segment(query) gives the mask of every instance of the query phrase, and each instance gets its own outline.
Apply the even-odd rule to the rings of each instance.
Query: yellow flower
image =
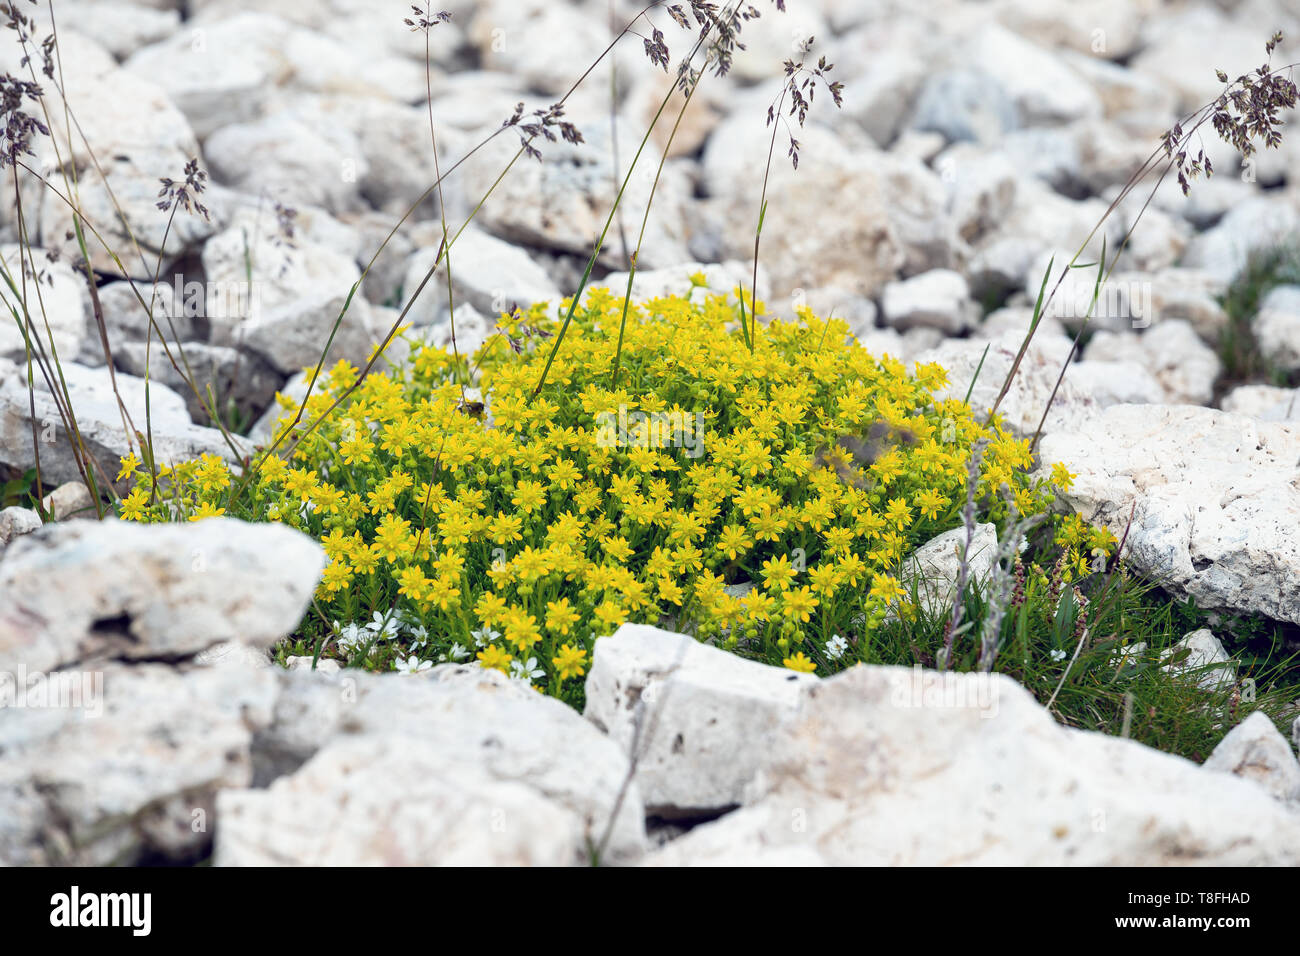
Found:
[[[808,586],[804,586],[796,589],[792,588],[782,593],[782,608],[784,616],[791,621],[797,620],[805,623],[810,620],[811,611],[815,609],[819,603]]]
[[[492,591],[485,591],[480,596],[474,607],[475,614],[482,625],[489,626],[501,621],[506,609],[506,600]]]
[[[744,528],[737,525],[729,525],[722,529],[719,541],[716,546],[716,550],[733,560],[746,553],[753,544],[752,540],[748,537]]]
[[[870,596],[888,603],[898,598],[905,597],[909,592],[893,577],[886,574],[874,574],[870,590]]]
[[[348,585],[352,579],[353,573],[348,564],[340,559],[335,559],[326,567],[322,573],[321,587],[326,593],[331,594],[335,593]]]
[[[1057,462],[1052,466],[1051,473],[1051,483],[1064,492],[1069,492],[1072,488],[1074,479],[1077,475],[1070,472],[1063,463]]]
[[[585,673],[586,651],[579,647],[575,648],[566,643],[559,650],[556,656],[552,658],[552,663],[555,668],[560,679],[566,680],[572,677],[580,677]]]
[[[357,434],[344,440],[340,444],[340,450],[345,464],[352,465],[369,463],[374,447],[367,432],[362,431]]]
[[[418,602],[422,601],[431,582],[422,569],[414,566],[402,568],[398,573],[397,578],[400,586],[398,592]]]
[[[579,614],[571,607],[567,597],[547,603],[546,627],[550,631],[564,636],[568,635],[573,624],[578,621]]]
[[[787,556],[782,555],[763,561],[761,575],[768,590],[779,589],[784,589],[790,586],[793,581],[795,573]]]
[[[137,487],[127,496],[121,499],[121,517],[125,520],[143,521],[145,517],[145,508],[148,498],[147,492],[142,488]]]
[[[633,552],[627,541],[623,537],[614,536],[603,540],[602,545],[606,555],[614,561],[621,563],[626,562]]]
[[[778,630],[873,629],[887,604],[912,614],[891,571],[964,501],[972,443],[988,441],[977,493],[992,494],[991,518],[1002,523],[1010,514],[998,489],[1006,484],[1023,514],[1041,514],[1073,477],[1060,465],[1047,477],[1030,478],[1030,446],[997,420],[986,425],[961,398],[938,398],[947,374],[933,363],[912,369],[890,356],[872,356],[852,338],[847,324],[799,308],[793,321],[769,315],[752,303],[749,341],[740,330],[736,290],[665,296],[624,310],[620,291],[592,290],[572,313],[561,349],[553,350],[562,319],[544,302],[499,317],[500,330],[471,355],[411,341],[410,360],[364,376],[346,361],[326,370],[302,408],[289,452],[255,457],[247,486],[221,457],[212,454],[146,475],[133,455],[122,459],[120,476],[138,483],[117,509],[125,520],[158,521],[220,513],[219,506],[255,521],[282,521],[320,540],[330,561],[315,595],[324,615],[352,620],[358,609],[396,604],[444,637],[475,631],[480,663],[506,670],[513,659],[550,661],[538,688],[549,693],[590,669],[589,639],[609,634],[628,621],[655,623],[665,611],[706,640],[728,633],[737,652],[759,657]],[[836,445],[836,436],[869,432],[878,421],[894,433],[881,455],[854,463],[858,480],[845,481],[833,467],[815,467],[817,449]],[[1076,519],[1054,519],[1073,576],[1115,544],[1109,535]],[[622,407],[656,417],[626,445],[611,444],[597,416]],[[473,380],[491,417],[466,404],[462,383]],[[814,671],[812,644],[784,660],[799,670]],[[280,434],[287,432],[300,408],[282,396]],[[743,598],[729,596],[725,584],[746,578],[759,585]],[[865,622],[855,622],[864,591],[868,591]],[[620,354],[617,381],[610,381],[616,351]]]
[[[488,533],[493,542],[499,545],[507,545],[512,542],[523,540],[520,531],[522,524],[522,519],[516,515],[500,514],[489,523]]]
[[[189,521],[194,522],[202,520],[206,518],[220,516],[225,513],[225,509],[215,507],[211,502],[203,502],[199,506],[189,518]]]
[[[813,673],[816,669],[816,664],[812,661],[801,651],[798,651],[793,656],[784,658],[782,662],[785,667],[794,671],[804,673]]]
[[[409,522],[390,513],[381,520],[375,534],[374,545],[381,557],[390,563],[395,563],[413,553],[415,543],[409,532]]]
[[[505,621],[505,638],[508,643],[514,644],[520,653],[527,653],[532,646],[540,641],[541,637],[535,617],[517,609],[507,613]]]
[[[546,494],[544,486],[540,483],[527,480],[520,480],[516,486],[516,490],[511,502],[526,513],[530,514],[546,503]]]
[[[927,488],[916,496],[915,502],[921,514],[925,517],[932,520],[936,518],[939,510],[945,507],[950,503],[950,499],[931,488]]]
[[[133,451],[126,456],[120,458],[120,468],[115,480],[120,481],[127,477],[140,467],[141,463]]]
[[[476,654],[476,658],[484,668],[498,670],[503,673],[508,673],[510,663],[514,657],[495,644],[491,645]]]
[[[656,582],[656,587],[660,600],[669,602],[681,607],[684,597],[684,591],[680,584],[672,578],[666,576],[659,578]]]
[[[842,580],[842,572],[835,564],[824,563],[809,569],[808,573],[812,590],[826,597],[832,596]]]
[[[606,600],[596,607],[593,613],[600,625],[602,634],[611,634],[626,621],[626,611],[616,603]]]

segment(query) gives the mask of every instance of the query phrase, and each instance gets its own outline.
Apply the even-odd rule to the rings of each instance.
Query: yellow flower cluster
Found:
[[[534,686],[562,697],[578,693],[594,642],[628,621],[659,624],[795,670],[830,672],[858,658],[825,647],[833,635],[851,635],[857,648],[908,594],[896,575],[901,559],[920,542],[959,523],[972,443],[987,440],[977,491],[993,501],[1007,484],[1022,515],[1044,511],[1051,488],[1028,479],[1030,448],[995,422],[986,427],[961,400],[935,398],[946,377],[938,365],[908,366],[861,349],[844,323],[801,312],[796,320],[757,322],[750,345],[740,333],[737,298],[701,289],[632,306],[621,331],[622,300],[597,287],[578,308],[557,351],[560,318],[545,305],[501,318],[500,331],[471,358],[412,341],[410,361],[354,384],[359,371],[343,362],[324,374],[291,431],[298,408],[285,398],[281,453],[259,455],[243,477],[209,456],[160,473],[158,488],[138,462],[123,462],[137,484],[120,508],[124,518],[159,522],[222,513],[292,525],[319,539],[330,557],[316,597],[325,619],[353,621],[394,614],[429,635],[424,654],[473,653],[481,665],[509,672],[542,671]],[[855,460],[843,436],[883,435],[868,460]],[[471,383],[481,392],[483,412],[464,391]]]

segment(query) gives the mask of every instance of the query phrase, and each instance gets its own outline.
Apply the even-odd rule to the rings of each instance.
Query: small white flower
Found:
[[[375,611],[372,619],[365,627],[374,634],[376,639],[389,639],[396,638],[399,634],[399,622],[394,618],[387,617],[379,611]]]
[[[538,663],[535,657],[530,657],[525,664],[517,660],[511,660],[510,669],[510,677],[515,680],[527,683],[544,676],[544,671],[538,667]]]
[[[417,624],[409,629],[408,634],[412,640],[410,645],[412,649],[420,649],[428,642],[428,633],[426,628],[422,625]]]
[[[429,670],[433,666],[432,661],[420,661],[415,655],[405,658],[399,658],[394,666],[394,670],[398,673],[408,675],[414,675]]]
[[[1022,535],[1017,545],[1017,551],[1022,554],[1028,547],[1029,543],[1026,536]]]
[[[345,624],[340,628],[336,619],[334,625],[334,630],[338,632],[338,645],[340,649],[347,653],[350,657],[361,649],[374,643],[374,634],[357,623]]]
[[[1058,662],[1065,659],[1066,655],[1066,651],[1063,649],[1054,649],[1048,653],[1052,660]]]
[[[841,635],[835,634],[827,644],[825,649],[827,654],[834,659],[840,658],[848,648],[848,643]]]
[[[481,628],[483,629],[471,631],[471,635],[475,642],[476,646],[481,648],[501,637],[500,633],[487,627]]]
[[[338,635],[337,642],[340,648],[351,652],[373,640],[372,634],[365,628],[353,622],[340,627],[339,623],[335,620],[334,625],[335,630]]]

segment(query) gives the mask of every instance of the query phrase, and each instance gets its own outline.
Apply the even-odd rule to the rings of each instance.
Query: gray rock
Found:
[[[924,239],[938,230],[952,230],[942,213],[947,198],[942,185],[921,163],[874,151],[867,141],[855,148],[850,138],[810,125],[799,136],[806,158],[795,172],[788,161],[772,163],[768,195],[780,195],[783,202],[770,204],[764,221],[761,255],[768,272],[773,298],[788,299],[801,290],[835,288],[863,296],[875,295],[910,259],[924,259]],[[749,185],[764,167],[754,159],[765,155],[772,136],[761,115],[737,113],[721,123],[710,138],[703,157],[703,182],[720,235],[719,259],[752,260],[758,195]],[[825,196],[852,193],[855,203],[825,204]],[[818,228],[809,230],[804,209],[819,208]]]
[[[915,583],[919,607],[926,613],[941,617],[950,610],[956,596],[962,553],[967,546],[965,527],[944,532],[918,548],[905,562],[902,579],[907,587]],[[967,555],[968,581],[973,588],[982,589],[993,572],[998,548],[997,532],[994,525],[986,523],[976,525]]]
[[[1272,364],[1285,371],[1300,371],[1300,286],[1281,286],[1273,288],[1260,304],[1259,311],[1253,323],[1253,329],[1262,354]]]
[[[481,314],[494,317],[516,305],[525,310],[535,303],[547,301],[557,306],[562,294],[544,269],[523,250],[470,225],[457,238],[450,251],[452,290],[458,304],[468,303]],[[402,289],[407,300],[414,294],[437,258],[441,241],[441,230],[427,229],[415,237],[419,247],[408,260]],[[429,280],[407,317],[414,325],[428,324],[447,305],[446,264],[445,260]]]
[[[1284,243],[1300,228],[1300,217],[1293,202],[1284,197],[1280,198],[1258,196],[1233,207],[1216,226],[1192,239],[1182,260],[1182,266],[1197,268],[1225,284],[1233,281],[1241,273],[1253,251]]]
[[[179,10],[162,7],[153,9],[149,4],[106,2],[99,0],[76,0],[60,8],[58,14],[61,22],[75,24],[77,30],[90,36],[121,61],[141,47],[166,39],[180,28],[181,19]]]
[[[247,524],[233,519],[215,518],[192,524],[139,525],[122,521],[71,521],[47,526],[10,544],[0,568],[0,586],[8,598],[0,611],[0,669],[11,671],[20,664],[35,670],[48,670],[80,661],[110,658],[153,659],[190,656],[223,641],[237,640],[256,647],[269,647],[297,626],[312,596],[325,560],[319,545],[301,533],[277,524]]]
[[[637,778],[649,813],[664,817],[696,815],[740,804],[746,788],[765,759],[774,733],[795,712],[801,689],[817,678],[744,660],[728,652],[701,644],[693,638],[642,625],[624,624],[611,636],[597,640],[591,672],[587,675],[585,718],[613,739],[637,765]]]
[[[171,345],[172,359],[168,357],[156,340],[149,349],[143,342],[127,342],[114,349],[114,358],[119,368],[141,378],[148,372],[149,379],[170,387],[185,398],[187,413],[197,422],[211,423],[207,403],[215,396],[217,414],[227,423],[231,422],[230,407],[232,403],[246,419],[268,407],[284,377],[261,357],[229,347],[192,342],[179,347]],[[191,375],[198,395],[186,379]]]
[[[324,834],[323,816],[309,821],[293,810],[296,792],[320,789],[329,804],[347,799],[347,783],[310,765],[312,758],[335,742],[351,739],[397,738],[429,747],[430,772],[484,771],[491,780],[522,785],[565,813],[566,856],[576,861],[586,856],[588,839],[598,844],[614,817],[607,857],[617,860],[637,857],[644,849],[643,807],[638,786],[632,782],[615,817],[615,806],[629,767],[618,747],[567,706],[477,665],[448,665],[415,677],[370,674],[348,670],[337,676],[286,671],[273,722],[257,737],[257,780],[261,785],[302,769],[308,779],[303,784],[287,780],[277,789],[232,795],[234,803],[250,810],[218,835],[217,861],[248,857],[272,828],[283,827],[295,835],[294,859],[310,860],[319,840],[307,838],[309,833]],[[345,840],[346,850],[360,859],[379,819],[370,821]],[[419,850],[425,863],[436,862],[437,847]]]
[[[1101,114],[1101,103],[1091,86],[1053,53],[997,24],[987,24],[975,32],[963,46],[965,59],[971,66],[992,76],[1007,92],[1019,113],[1020,125],[1063,123]]]
[[[185,861],[198,857],[211,838],[216,791],[250,784],[253,775],[250,749],[256,729],[269,722],[278,685],[272,672],[214,666],[184,675],[162,664],[109,665],[93,670],[83,669],[40,675],[24,671],[27,687],[42,686],[51,691],[44,704],[6,709],[0,724],[0,745],[6,756],[0,767],[0,862],[9,865],[129,865],[149,856]]]
[[[97,292],[110,346],[115,355],[123,343],[152,340],[154,349],[161,350],[160,337],[169,343],[188,342],[197,336],[193,315],[186,313],[185,282],[152,284],[121,281],[98,287]],[[100,365],[103,361],[102,345],[96,330],[92,330],[83,346],[82,353],[96,356]],[[152,324],[145,304],[152,300]],[[201,314],[202,308],[193,308],[194,314]],[[176,293],[178,284],[181,295],[178,303]],[[198,307],[200,300],[190,304]]]
[[[1020,124],[1015,104],[1000,82],[988,73],[972,69],[957,69],[932,74],[921,89],[911,121],[912,128],[940,133],[950,142],[971,141],[990,145]]]
[[[862,665],[807,688],[797,716],[776,738],[770,758],[738,811],[697,827],[646,858],[650,865],[794,864],[863,865],[1179,865],[1192,858],[1205,864],[1294,865],[1300,858],[1300,819],[1254,786],[1225,774],[1206,773],[1192,762],[1119,738],[1064,728],[1020,685],[1004,675],[956,674]]]
[[[475,219],[481,227],[509,242],[589,256],[604,227],[616,192],[627,172],[626,164],[617,179],[612,165],[608,122],[583,128],[585,143],[577,147],[564,142],[544,144],[541,161],[517,161]],[[688,260],[689,217],[684,210],[692,189],[680,160],[667,163],[654,192],[654,214],[650,216],[638,264],[650,269]],[[481,197],[488,191],[519,147],[517,142],[500,136],[458,172],[467,196]],[[640,226],[655,178],[655,163],[638,163],[620,205],[626,222]],[[640,139],[620,126],[618,156],[634,156]],[[613,268],[621,264],[617,241],[608,241],[602,250],[602,261]]]
[[[6,545],[22,535],[28,534],[40,529],[43,523],[39,515],[35,510],[18,506],[11,506],[0,510],[0,546]]]
[[[1113,362],[1134,361],[1147,369],[1160,385],[1164,402],[1172,404],[1208,404],[1213,396],[1214,384],[1222,370],[1222,364],[1216,353],[1199,338],[1190,324],[1182,319],[1168,319],[1142,332],[1098,332],[1084,351],[1084,359]]]
[[[1264,712],[1255,711],[1226,735],[1203,764],[1205,770],[1230,774],[1254,781],[1277,800],[1294,803],[1300,802],[1300,766],[1290,744]]]
[[[291,115],[279,113],[248,122],[224,126],[207,138],[203,150],[215,178],[224,184],[295,207],[304,204],[320,206],[336,213],[361,209],[360,184],[370,169],[356,137],[344,126],[310,126]]]
[[[971,300],[967,283],[960,274],[951,270],[937,269],[901,281],[888,283],[884,288],[882,296],[882,312],[885,322],[891,326],[903,329],[921,326],[933,327],[951,335],[958,334],[974,325],[978,316],[978,307]]]
[[[221,127],[254,119],[261,111],[274,87],[286,79],[292,68],[284,50],[292,26],[279,17],[259,12],[240,12],[227,18],[207,21],[136,51],[123,66],[132,73],[160,84],[190,122],[198,136],[207,137]]]
[[[74,517],[96,519],[95,503],[85,484],[77,481],[62,484],[42,498],[42,504],[48,514],[56,521],[62,521]]]
[[[198,213],[179,210],[173,218],[158,208],[160,180],[165,178],[184,183],[186,165],[197,154],[176,147],[147,145],[127,147],[119,145],[82,174],[78,182],[79,208],[87,221],[104,224],[99,237],[87,236],[91,265],[101,274],[122,276],[124,266],[133,273],[167,275],[169,267],[188,254],[196,251],[216,229],[214,222]],[[40,205],[40,233],[45,246],[71,262],[80,257],[71,210],[61,197],[46,191]],[[197,198],[208,208],[212,219],[219,219],[222,213],[206,195]],[[155,142],[151,134],[145,142]]]
[[[145,412],[145,380],[120,372],[113,376],[107,368],[92,369],[69,362],[60,363],[83,447],[111,476],[116,474],[118,459],[140,448],[133,431],[144,432],[146,420],[151,421],[154,458],[160,463],[172,464],[208,453],[225,458],[234,457],[230,446],[219,431],[192,424],[183,397],[156,381],[147,385],[151,401],[149,417]],[[22,372],[0,380],[0,463],[23,470],[34,466],[33,422],[29,400],[35,403],[35,439],[40,442],[41,478],[48,483],[62,483],[81,479],[73,440],[43,377],[38,378],[31,396]],[[125,408],[132,431],[124,425],[118,394]],[[243,450],[240,440],[234,439],[235,448]]]
[[[84,276],[78,274],[64,261],[49,262],[40,249],[22,249],[17,245],[0,245],[0,256],[5,272],[21,290],[26,289],[26,299],[32,325],[27,327],[27,333],[38,339],[48,355],[52,346],[62,360],[74,359],[91,336],[87,308]],[[7,357],[26,364],[26,347],[24,335],[13,315],[6,310],[5,322],[0,325],[0,357]],[[24,278],[22,265],[28,270]],[[11,295],[5,285],[6,296]]]
[[[1296,462],[1300,459],[1300,430],[1291,424],[1268,422],[1194,406],[1118,405],[1074,429],[1045,433],[1039,449],[1044,468],[1061,461],[1077,478],[1064,498],[1084,519],[1105,524],[1117,537],[1127,532],[1126,554],[1131,566],[1177,594],[1194,596],[1199,607],[1263,614],[1275,619],[1300,623],[1300,594],[1290,583],[1300,577],[1300,545],[1293,530],[1300,524],[1300,494],[1294,483]]]
[[[1221,408],[1226,412],[1250,416],[1265,421],[1300,421],[1300,389],[1289,389],[1263,385],[1243,385],[1235,388],[1224,397]]]
[[[362,294],[354,294],[344,316],[344,305],[361,272],[351,256],[305,238],[295,238],[292,245],[267,234],[271,228],[263,222],[260,235],[253,221],[242,220],[205,243],[202,260],[208,279],[206,310],[214,345],[239,345],[257,354],[282,374],[292,374],[319,361],[332,329],[343,315],[325,361],[327,367],[342,358],[354,364],[362,364],[386,331],[378,328],[369,302]]]
[[[214,862],[218,866],[562,866],[575,862],[574,846],[585,838],[576,817],[525,784],[496,778],[478,765],[450,761],[436,744],[417,738],[387,733],[348,737],[329,742],[293,775],[275,781],[268,789],[226,789],[217,794],[218,829]]]
[[[1176,674],[1191,672],[1201,690],[1213,692],[1227,690],[1236,681],[1236,666],[1216,636],[1206,627],[1186,635],[1171,648],[1162,653],[1161,657],[1171,662],[1162,666],[1162,670]]]
[[[1102,408],[1096,399],[1073,381],[1067,371],[1059,389],[1057,384],[1073,343],[1068,338],[1046,335],[1041,329],[1031,342],[998,411],[1009,428],[1026,438],[1036,432],[1055,390],[1056,394],[1047,415],[1047,429],[1076,427],[1096,414]],[[937,398],[964,399],[969,391],[971,406],[981,414],[992,406],[1012,369],[1024,339],[1024,334],[1012,330],[991,341],[950,339],[916,357],[917,362],[937,362],[948,371],[948,385],[934,393]]]

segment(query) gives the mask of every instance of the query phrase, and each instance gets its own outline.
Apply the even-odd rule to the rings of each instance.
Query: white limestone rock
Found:
[[[449,761],[435,743],[394,733],[347,736],[328,743],[294,774],[275,781],[268,789],[225,789],[217,795],[218,829],[214,861],[217,866],[560,866],[573,863],[573,846],[583,838],[575,817],[525,784],[496,778],[480,766]]]
[[[955,598],[962,552],[967,546],[965,528],[956,528],[939,535],[917,549],[905,563],[903,574],[904,585],[916,582],[919,607],[928,613],[941,616],[950,608]],[[998,542],[995,526],[989,523],[977,524],[967,554],[968,580],[972,587],[982,588],[994,570]]]
[[[31,669],[47,670],[84,660],[174,658],[192,655],[223,641],[239,641],[255,647],[269,647],[297,626],[311,598],[325,562],[323,549],[306,535],[278,524],[250,524],[227,518],[212,518],[196,523],[141,525],[119,521],[71,521],[50,525],[11,544],[0,567],[0,589],[7,598],[0,610],[0,669],[12,671],[19,663]]]
[[[1271,290],[1261,303],[1253,324],[1253,330],[1261,352],[1268,361],[1280,369],[1289,372],[1300,370],[1300,286],[1280,286]]]
[[[114,377],[107,368],[90,368],[67,361],[60,363],[82,443],[92,458],[115,476],[119,458],[140,447],[133,431],[144,432],[146,381],[119,371]],[[24,370],[0,378],[0,463],[23,470],[34,466],[33,421],[29,400],[35,403],[35,439],[40,442],[40,457],[43,481],[58,484],[81,479],[73,440],[44,376],[37,373],[34,390],[30,396]],[[228,459],[234,458],[231,446],[219,431],[192,424],[182,396],[155,381],[148,383],[154,458],[159,463],[173,464],[209,453]],[[234,436],[233,445],[242,453],[246,443]],[[128,416],[125,426],[119,396]]]
[[[85,484],[79,480],[62,484],[43,497],[42,504],[46,511],[58,522],[72,517],[87,518],[95,518],[95,502]]]
[[[41,528],[43,523],[39,514],[35,510],[18,506],[11,506],[0,510],[0,546],[6,545],[22,535],[28,534]]]
[[[645,848],[644,810],[639,787],[633,780],[614,814],[628,771],[628,762],[618,746],[567,706],[499,673],[473,664],[440,666],[420,675],[372,674],[347,669],[337,675],[292,671],[281,674],[282,688],[272,724],[259,735],[256,779],[260,785],[293,773],[333,743],[355,737],[410,739],[430,748],[428,766],[450,774],[462,769],[485,772],[492,780],[521,785],[564,811],[567,854],[574,861],[587,859],[588,843],[598,844],[610,830],[605,860],[628,860],[639,856]],[[237,799],[261,812],[247,814],[239,825],[218,836],[217,859],[223,859],[223,840],[249,847],[257,846],[266,827],[296,815],[293,794],[302,788],[316,788],[317,771],[309,771],[307,784],[284,783],[279,792],[254,791]],[[288,829],[301,836],[310,831],[323,838],[324,818],[298,822]],[[328,799],[347,799],[347,784],[324,781]],[[296,849],[300,859],[310,859],[312,840],[306,840]]]
[[[1169,319],[1141,332],[1098,332],[1084,351],[1084,360],[1112,362],[1134,361],[1144,366],[1159,384],[1166,403],[1206,405],[1211,401],[1215,382],[1222,370],[1222,364],[1217,354],[1196,333],[1190,323],[1181,319]]]
[[[210,667],[183,674],[165,664],[115,664],[43,675],[48,687],[56,677],[65,689],[79,693],[62,706],[7,708],[0,724],[0,746],[6,757],[0,764],[0,865],[131,865],[147,855],[185,861],[198,857],[211,838],[217,790],[250,785],[252,778],[251,748],[256,731],[269,722],[278,685],[272,673],[239,667]],[[38,665],[34,663],[25,671],[29,688]]]
[[[783,730],[744,807],[671,842],[645,859],[651,865],[695,865],[820,863],[836,865],[1183,865],[1189,862],[1228,865],[1295,865],[1300,859],[1300,819],[1252,785],[1125,739],[1064,728],[1022,687],[1004,675],[955,674],[862,665],[806,689],[797,718]]]
[[[54,348],[61,360],[74,359],[91,334],[84,275],[77,275],[65,261],[49,262],[39,249],[22,249],[16,244],[0,245],[0,256],[6,273],[21,290],[26,289],[27,305],[33,327],[28,327],[27,332],[39,341],[47,354]],[[24,336],[13,316],[6,310],[5,321],[0,324],[0,355],[25,363],[26,348]],[[6,298],[11,295],[5,285]],[[28,274],[23,276],[23,264]]]
[[[450,249],[452,289],[458,304],[468,303],[481,314],[494,317],[516,305],[525,310],[535,303],[546,301],[557,306],[562,297],[560,291],[545,270],[524,250],[471,225],[462,232]],[[445,260],[429,280],[407,317],[415,325],[429,324],[440,311],[445,310],[447,299],[446,265]],[[414,294],[438,256],[442,232],[428,231],[418,239],[420,246],[407,261],[403,290],[407,300]]]
[[[1255,782],[1276,799],[1294,804],[1300,802],[1300,766],[1289,742],[1279,731],[1271,719],[1263,711],[1255,711],[1227,734],[1220,742],[1203,765],[1204,770],[1232,774]]]
[[[1198,269],[1224,283],[1230,283],[1240,274],[1251,254],[1258,250],[1285,243],[1300,227],[1300,216],[1293,198],[1285,194],[1281,196],[1257,196],[1234,206],[1216,226],[1192,238],[1180,265]]]
[[[1210,692],[1228,690],[1236,681],[1236,666],[1217,637],[1206,627],[1185,635],[1179,642],[1161,654],[1162,660],[1169,660],[1161,668],[1166,672],[1176,674],[1189,672],[1201,689]]]
[[[936,269],[901,281],[886,283],[882,296],[882,314],[887,325],[902,329],[923,326],[934,327],[952,336],[976,324],[979,308],[971,299],[967,282],[961,274],[948,269]]]
[[[1251,416],[1264,421],[1300,421],[1300,389],[1290,389],[1264,385],[1243,385],[1235,388],[1223,397],[1222,408],[1225,412]]]
[[[649,813],[669,817],[717,810],[741,803],[745,788],[765,759],[774,733],[793,712],[802,689],[817,678],[744,660],[728,652],[699,643],[693,638],[644,625],[624,624],[611,636],[597,640],[592,668],[587,677],[585,718],[615,741],[637,764],[637,776]]]
[[[1300,491],[1295,480],[1300,453],[1300,428],[1192,406],[1117,405],[1075,429],[1054,430],[1043,436],[1039,451],[1045,469],[1058,461],[1077,476],[1065,499],[1083,518],[1104,524],[1119,538],[1129,524],[1126,554],[1133,567],[1177,593],[1193,596],[1200,607],[1262,614],[1278,620],[1300,623],[1300,543],[1294,531],[1300,524]]]
[[[935,391],[936,398],[964,399],[969,389],[971,406],[981,416],[993,405],[1023,343],[1024,335],[1011,330],[992,340],[972,339],[949,339],[917,357],[917,362],[937,362],[948,371],[948,385]],[[998,407],[998,412],[1012,430],[1026,437],[1033,435],[1038,428],[1071,350],[1071,340],[1063,336],[1053,336],[1040,329],[1031,342],[1005,396]],[[1045,428],[1049,430],[1079,426],[1102,409],[1097,399],[1073,381],[1068,369],[1047,415]]]

